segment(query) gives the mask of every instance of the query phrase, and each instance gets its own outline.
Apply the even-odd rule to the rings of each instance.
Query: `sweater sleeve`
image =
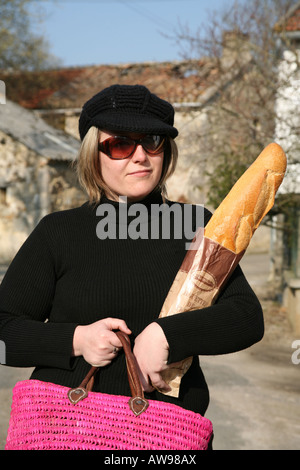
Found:
[[[45,219],[43,219],[32,232],[18,252],[9,267],[0,286],[0,340],[4,341],[6,352],[6,365],[20,367],[33,367],[41,365],[66,369],[72,368],[73,361],[71,357],[72,345],[74,331],[77,325],[61,323],[52,323],[48,321],[56,284],[56,276],[54,259],[47,244],[47,233],[45,225]]]
[[[182,313],[156,320],[165,333],[170,348],[169,363],[177,362],[187,357],[197,355],[217,355],[235,352],[249,347],[262,339],[264,332],[264,326],[262,308],[255,294],[248,283],[239,265],[232,275],[225,288],[214,305],[202,309]]]

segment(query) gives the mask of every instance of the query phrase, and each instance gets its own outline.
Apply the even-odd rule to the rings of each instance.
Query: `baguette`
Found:
[[[207,307],[213,304],[235,268],[243,256],[254,232],[263,218],[273,205],[276,193],[283,179],[286,168],[286,157],[280,145],[273,143],[266,147],[236,183],[215,212],[206,226],[199,247],[188,251],[170,289],[160,313],[160,318],[178,313]],[[171,386],[171,391],[164,394],[175,397],[179,396],[181,379],[191,365],[192,358],[186,358],[175,366],[163,372],[162,377]]]
[[[240,253],[247,248],[255,231],[264,217],[274,204],[275,196],[285,174],[287,162],[286,156],[282,148],[277,143],[271,143],[264,149],[254,162],[245,172],[235,184],[224,200],[219,206],[206,226],[204,234],[205,237],[214,241],[235,253]]]

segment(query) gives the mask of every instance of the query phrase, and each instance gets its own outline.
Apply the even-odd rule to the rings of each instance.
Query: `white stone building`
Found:
[[[69,166],[76,156],[79,145],[78,140],[65,133],[50,126],[33,112],[27,110],[16,104],[6,100],[5,104],[0,105],[0,264],[8,263],[40,219],[46,214],[59,209],[72,207],[82,200],[83,196],[74,178],[74,172]]]
[[[276,116],[275,139],[283,148],[287,155],[288,163],[287,172],[278,194],[286,203],[289,209],[288,214],[275,216],[275,223],[288,223],[289,230],[281,235],[279,231],[274,231],[272,235],[274,259],[280,252],[282,262],[278,269],[283,272],[284,292],[283,302],[287,309],[290,321],[295,332],[300,333],[300,64],[300,2],[298,1],[290,10],[278,25],[280,46],[282,54],[278,69],[280,87],[278,89],[276,104]],[[284,40],[281,39],[280,25],[284,25]]]

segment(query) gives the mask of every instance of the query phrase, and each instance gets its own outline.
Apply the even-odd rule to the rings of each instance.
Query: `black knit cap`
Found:
[[[139,85],[112,85],[98,93],[84,104],[79,120],[79,134],[82,141],[91,126],[94,126],[102,130],[119,131],[165,135],[175,138],[178,134],[177,128],[173,127],[174,121],[174,109],[172,105],[149,91],[145,86]]]

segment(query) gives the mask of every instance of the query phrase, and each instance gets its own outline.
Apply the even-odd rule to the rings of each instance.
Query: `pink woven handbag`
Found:
[[[90,391],[94,374],[98,369],[93,366],[79,388],[70,390],[66,387],[36,380],[19,381],[14,388],[11,414],[5,450],[102,450],[106,449],[121,450],[206,450],[212,434],[212,423],[201,415],[172,404],[145,399],[137,371],[137,365],[130,347],[130,341],[126,334],[116,332],[122,342],[126,357],[127,371],[132,397],[119,396],[100,393]]]

